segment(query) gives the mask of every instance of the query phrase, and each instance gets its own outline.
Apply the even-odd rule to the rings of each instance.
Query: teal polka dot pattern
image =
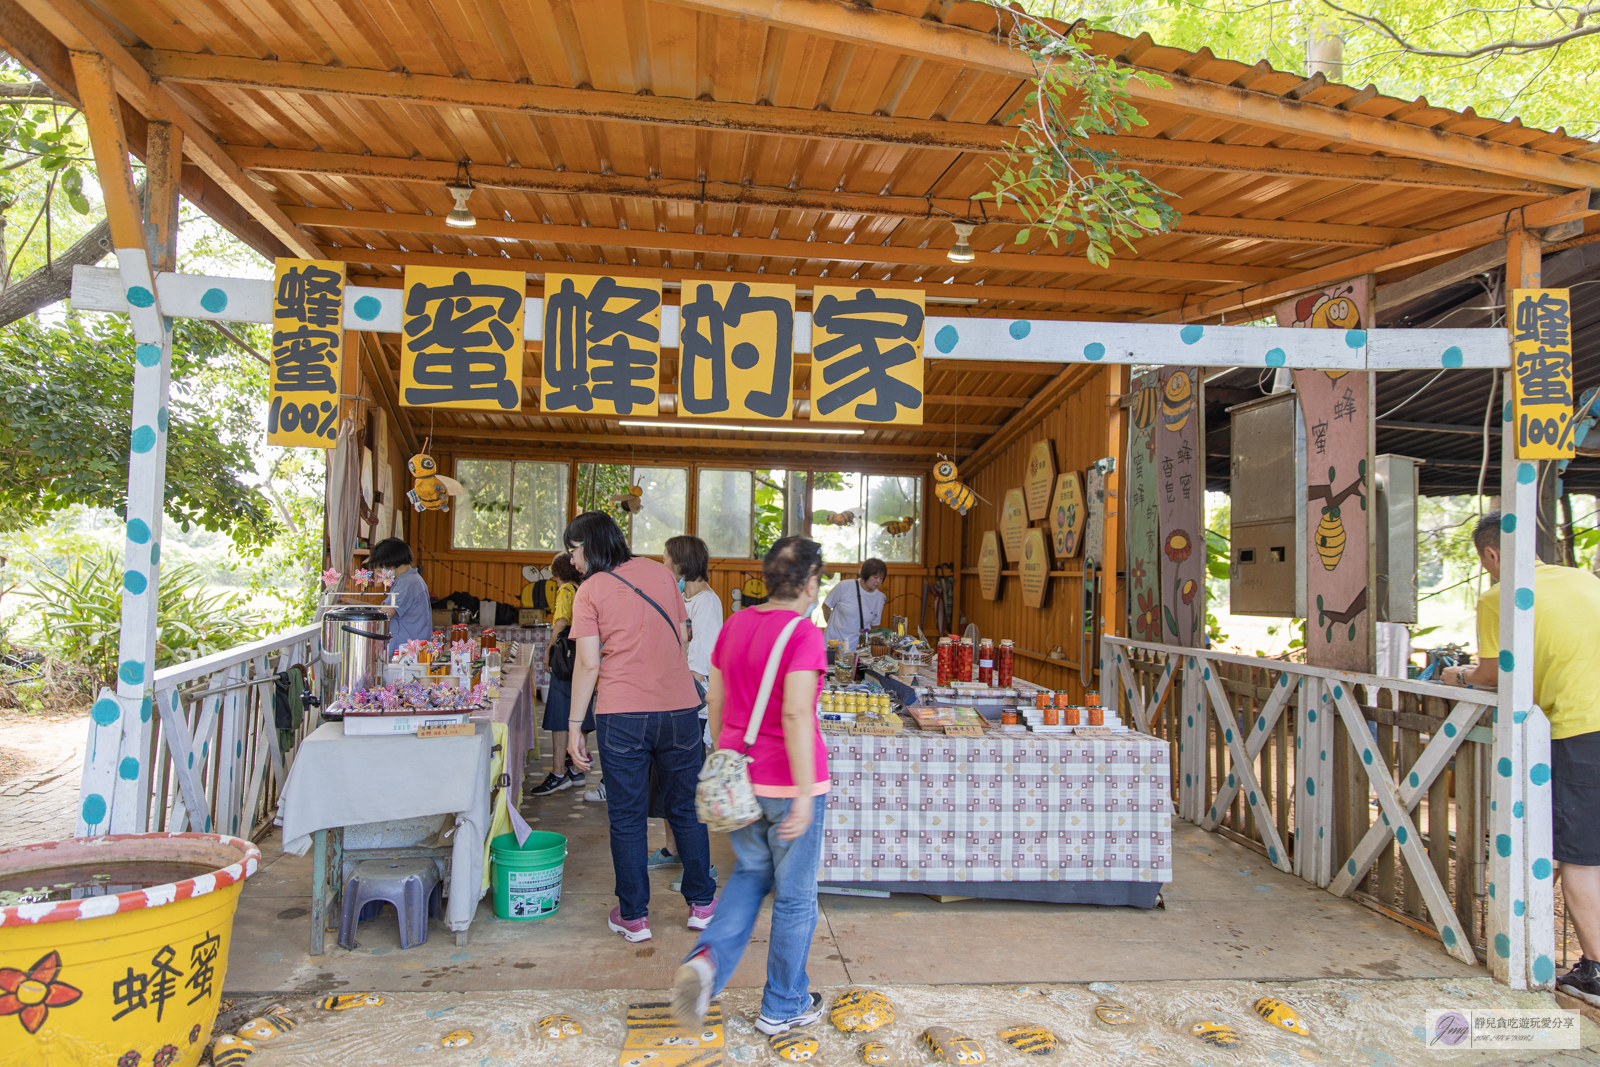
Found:
[[[1526,485],[1530,485],[1535,481],[1536,475],[1535,467],[1532,463],[1524,462],[1519,462],[1517,472],[1517,480],[1519,484]]]
[[[1357,867],[1353,858],[1347,860],[1346,870],[1352,877],[1357,873]]]
[[[153,427],[146,425],[135,428],[132,432],[130,439],[130,449],[137,454],[145,454],[152,450],[156,441],[156,432]]]
[[[145,666],[143,662],[134,660],[130,660],[120,663],[118,672],[119,678],[127,684],[136,685],[143,683],[145,675]]]
[[[217,314],[226,309],[228,302],[227,294],[219,288],[214,287],[207,290],[200,298],[200,303],[203,309],[213,314]]]
[[[1446,737],[1454,738],[1459,731],[1453,723],[1446,722],[1443,727],[1443,731]]]
[[[1098,342],[1092,342],[1084,347],[1084,354],[1087,359],[1091,361],[1098,361],[1104,357],[1105,353],[1105,346]]]
[[[1521,900],[1518,900],[1513,902],[1513,911],[1515,916],[1522,917],[1525,913],[1526,909],[1525,902]]]
[[[1510,950],[1510,941],[1506,934],[1501,933],[1496,935],[1494,944],[1496,953],[1500,958],[1504,959],[1509,958]]]
[[[1408,831],[1403,826],[1396,829],[1396,840],[1398,844],[1405,845],[1408,839]]]
[[[126,781],[136,781],[139,775],[139,761],[132,757],[126,757],[119,763],[118,774],[119,778]]]
[[[1370,749],[1364,749],[1362,755],[1364,763],[1370,766],[1373,762],[1373,756]]]
[[[132,519],[126,525],[126,537],[131,543],[143,545],[151,540],[151,530],[147,523],[140,519]]]
[[[1231,744],[1233,740],[1233,731],[1230,729],[1225,729],[1225,741]]]
[[[1544,786],[1551,780],[1551,770],[1548,764],[1541,762],[1535,764],[1529,771],[1530,781],[1536,786]]]
[[[157,413],[157,428],[162,432],[167,432],[169,428],[170,420],[168,409],[162,406]]]
[[[149,722],[153,709],[153,701],[150,695],[146,694],[141,701],[140,714],[141,722]]]
[[[119,705],[112,697],[102,697],[93,704],[91,710],[91,718],[97,725],[108,726],[116,722],[120,714]]]
[[[1276,865],[1278,862],[1278,854],[1275,847],[1269,847],[1268,854],[1269,861]]]
[[[161,346],[153,344],[145,343],[136,345],[136,360],[139,365],[147,368],[157,366],[161,360]]]
[[[1512,842],[1510,836],[1505,834],[1501,834],[1496,837],[1496,848],[1497,854],[1503,858],[1510,857],[1512,849]]]
[[[1282,348],[1273,348],[1266,353],[1265,362],[1266,366],[1276,368],[1285,366],[1286,361],[1286,354]]]
[[[1353,350],[1361,348],[1367,344],[1367,335],[1365,330],[1346,330],[1345,341],[1348,348]]]
[[[1532,970],[1533,976],[1538,983],[1547,984],[1553,980],[1555,968],[1551,957],[1544,955],[1540,955],[1534,961]]]
[[[1506,672],[1512,672],[1515,668],[1515,658],[1513,654],[1510,650],[1501,650],[1499,654],[1499,670]]]
[[[1444,368],[1459,368],[1463,365],[1464,359],[1463,354],[1460,348],[1455,346],[1451,346],[1444,351],[1441,357],[1441,363]]]
[[[1013,339],[1018,340],[1022,340],[1029,336],[1031,332],[1031,323],[1026,320],[1016,320],[1010,323],[1008,332]]]
[[[1314,779],[1310,777],[1308,777],[1305,782],[1306,791],[1308,796],[1315,796],[1316,790]]]
[[[1515,531],[1517,526],[1517,519],[1515,513],[1506,513],[1502,515],[1501,524],[1502,532],[1510,533]]]
[[[1496,888],[1495,884],[1491,882],[1488,888],[1489,895],[1492,899],[1496,897]]]
[[[150,559],[152,567],[159,566],[161,548],[159,543],[155,543],[151,545],[150,554]]]
[[[150,290],[142,286],[135,285],[130,287],[127,292],[127,302],[138,308],[147,308],[154,305],[154,297]]]
[[[1197,324],[1191,324],[1183,327],[1180,331],[1180,338],[1183,343],[1187,345],[1192,345],[1196,343],[1203,337],[1204,331],[1204,327]]]
[[[129,571],[124,574],[123,583],[125,590],[135,595],[143,594],[148,585],[146,577],[138,571]]]
[[[1445,925],[1441,931],[1441,938],[1447,947],[1454,947],[1457,942],[1457,935],[1453,926]]]
[[[942,353],[948,354],[959,344],[959,334],[955,327],[946,324],[936,334],[934,339],[935,347]]]
[[[1552,862],[1547,858],[1542,857],[1534,861],[1531,866],[1531,870],[1535,878],[1539,880],[1544,880],[1550,878],[1552,873]]]
[[[84,799],[80,811],[83,822],[91,827],[104,822],[107,812],[107,805],[104,797],[97,793],[92,793]]]
[[[357,317],[364,321],[370,322],[377,317],[381,310],[381,301],[375,297],[368,295],[364,295],[355,302],[353,309]]]
[[[1518,711],[1513,713],[1513,722],[1517,724],[1523,723],[1527,719],[1528,712],[1524,711]]]
[[[1203,680],[1209,681],[1211,678],[1211,672],[1209,668],[1203,669]]]
[[[1518,588],[1515,594],[1515,604],[1518,609],[1525,610],[1529,610],[1534,607],[1535,599],[1533,590],[1528,588]]]
[[[1314,724],[1317,720],[1317,713],[1315,709],[1309,709],[1307,712],[1308,721]]]
[[[1497,761],[1497,770],[1500,776],[1508,778],[1512,775],[1512,765],[1509,758],[1503,757]]]
[[[1248,802],[1253,808],[1257,803],[1257,794],[1253,791],[1248,794]]]
[[[1519,819],[1524,816],[1524,806],[1522,801],[1516,801],[1513,805],[1513,813],[1514,817]]]
[[[1420,779],[1418,774],[1414,771],[1410,773],[1408,778],[1409,784],[1414,788],[1420,787]]]

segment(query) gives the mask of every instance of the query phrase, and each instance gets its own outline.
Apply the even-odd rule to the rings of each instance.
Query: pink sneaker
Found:
[[[689,929],[698,930],[705,930],[711,921],[717,905],[715,897],[712,902],[705,905],[691,905],[687,925]]]
[[[608,926],[611,931],[621,934],[628,942],[640,942],[650,940],[652,936],[648,918],[644,917],[634,920],[626,920],[621,917],[620,906],[613,906],[608,918]]]

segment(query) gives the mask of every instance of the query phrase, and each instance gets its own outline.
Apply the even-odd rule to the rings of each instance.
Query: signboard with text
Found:
[[[272,354],[269,383],[267,444],[332,448],[337,444],[340,407],[341,358],[344,340],[342,316],[346,276],[344,263],[283,258],[275,260],[272,311]]]
[[[522,272],[410,266],[405,268],[402,319],[400,401],[402,406],[497,411],[520,411],[524,324],[525,276]]]
[[[866,287],[818,286],[813,291],[810,417],[811,421],[909,425],[922,425],[924,402],[923,336],[924,332],[924,293],[919,290],[876,290]]]
[[[1513,414],[1517,459],[1540,460],[1572,459],[1575,455],[1573,435],[1572,332],[1570,293],[1568,289],[1512,290],[1509,322],[1515,385]]]
[[[543,349],[541,364],[540,410],[547,413],[655,417],[659,414],[661,297],[661,281],[591,276],[547,274],[545,279]]]
[[[682,289],[678,407],[683,417],[715,416],[757,420],[791,420],[793,411],[795,285],[695,281],[685,282]]]

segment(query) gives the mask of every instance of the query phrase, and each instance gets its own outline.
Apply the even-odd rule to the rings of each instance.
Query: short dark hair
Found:
[[[563,552],[554,558],[551,565],[551,570],[555,578],[562,584],[581,582],[583,576],[572,562],[570,553]]]
[[[414,564],[415,557],[409,545],[401,538],[392,537],[379,541],[371,550],[367,562],[370,567],[388,568]]]
[[[888,573],[887,566],[881,559],[869,558],[861,564],[858,574],[860,580],[868,580],[876,576],[886,578]]]
[[[666,540],[664,547],[664,553],[670,565],[675,565],[684,581],[709,581],[709,550],[704,541],[697,536],[689,535],[678,535]]]
[[[615,518],[604,512],[590,511],[578,515],[564,528],[563,541],[568,551],[580,546],[584,548],[586,569],[589,573],[607,572],[634,557]]]
[[[1498,510],[1487,513],[1480,518],[1473,529],[1472,540],[1476,551],[1481,555],[1488,548],[1499,550],[1502,518],[1502,513]]]
[[[802,595],[811,577],[820,573],[823,563],[822,546],[816,541],[793,535],[779,539],[763,557],[763,578],[767,587],[769,599],[791,599]]]

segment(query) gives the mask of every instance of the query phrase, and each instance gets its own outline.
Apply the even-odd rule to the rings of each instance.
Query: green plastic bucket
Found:
[[[514,834],[500,834],[491,843],[494,912],[498,918],[513,921],[532,921],[550,916],[559,909],[567,841],[564,835],[551,832],[533,831],[519,848]]]

